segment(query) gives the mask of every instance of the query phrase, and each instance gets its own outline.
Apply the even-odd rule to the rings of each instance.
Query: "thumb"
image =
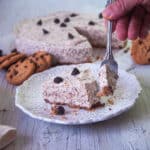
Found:
[[[141,3],[140,0],[116,0],[116,1],[109,5],[103,12],[103,14],[102,12],[104,18],[112,20],[116,20],[123,16],[124,16],[132,10],[133,8]]]

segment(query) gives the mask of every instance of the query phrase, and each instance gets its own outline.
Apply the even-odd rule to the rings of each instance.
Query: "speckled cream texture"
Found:
[[[97,96],[96,98],[96,94],[98,90],[97,82],[96,81],[89,70],[86,70],[79,74],[80,75],[72,76],[71,74],[68,76],[63,77],[63,81],[60,83],[55,83],[54,80],[55,77],[53,77],[47,81],[43,83],[43,100],[45,99],[51,103],[55,103],[66,104],[70,106],[77,107],[78,105],[78,107],[90,109],[93,105],[99,102],[100,100]]]

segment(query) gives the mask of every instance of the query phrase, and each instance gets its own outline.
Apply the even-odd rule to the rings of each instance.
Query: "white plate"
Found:
[[[100,107],[91,111],[77,109],[69,108],[65,106],[66,112],[67,113],[63,116],[54,116],[50,115],[50,104],[46,104],[42,98],[41,93],[41,84],[46,80],[51,77],[59,75],[60,76],[66,74],[70,74],[70,73],[75,66],[75,65],[69,65],[71,66],[61,66],[50,69],[47,71],[32,76],[31,78],[24,82],[24,84],[17,88],[16,93],[16,106],[20,108],[20,109],[31,117],[34,118],[53,123],[66,124],[71,125],[82,124],[93,123],[109,119],[120,114],[125,111],[126,111],[133,106],[141,91],[141,87],[135,76],[122,70],[119,70],[119,78],[118,82],[117,87],[112,98],[114,101],[114,105],[106,104],[105,107]],[[97,76],[99,68],[99,63],[95,63],[97,64],[88,64],[76,65],[77,66],[80,70],[91,69],[96,79],[98,79],[98,76]]]

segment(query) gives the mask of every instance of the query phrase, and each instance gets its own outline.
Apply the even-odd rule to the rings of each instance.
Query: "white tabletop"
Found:
[[[146,150],[150,149],[150,141],[149,143],[150,135],[150,99],[149,101],[150,94],[148,86],[150,85],[148,81],[150,68],[149,66],[143,70],[142,66],[132,71],[138,76],[142,84],[143,90],[142,94],[133,108],[127,112],[121,115],[110,120],[95,124],[78,126],[65,126],[47,123],[40,121],[32,119],[15,107],[14,97],[15,91],[15,87],[7,83],[5,79],[5,72],[0,71],[0,124],[12,125],[17,128],[17,140],[6,148],[5,150],[73,150],[131,150]],[[16,22],[23,19],[39,15],[44,15],[56,10],[72,10],[97,13],[99,12],[99,8],[104,7],[104,1],[100,0],[32,0],[0,0],[0,38],[2,39],[12,31],[12,29]],[[2,43],[0,48],[5,48],[6,44]],[[147,72],[147,78],[144,76]]]

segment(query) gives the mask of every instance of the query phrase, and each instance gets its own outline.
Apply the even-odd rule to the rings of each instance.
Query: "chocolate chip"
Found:
[[[37,23],[37,25],[41,26],[42,24],[42,20],[40,19]]]
[[[44,55],[39,56],[43,59],[44,57]]]
[[[63,82],[63,78],[59,77],[55,77],[57,78],[54,78],[54,83],[58,83],[59,85],[59,83]]]
[[[141,45],[143,42],[144,41],[140,40],[137,42]]]
[[[30,62],[30,63],[34,63],[31,59]]]
[[[12,69],[8,69],[7,73],[8,71],[8,74],[11,70]]]
[[[60,22],[61,21],[57,18],[55,18],[54,21],[54,23],[59,24]]]
[[[15,69],[14,71],[14,75],[17,75],[18,73]]]
[[[40,58],[35,58],[36,61],[40,60],[38,59]]]
[[[45,34],[49,34],[49,31],[45,29],[42,29],[43,33]]]
[[[26,64],[24,67],[25,68],[27,68]]]
[[[27,58],[24,58],[20,60],[21,63],[25,61],[24,60]]]
[[[99,19],[102,19],[103,17],[102,13],[101,13],[98,15]]]
[[[13,77],[12,75],[9,76],[11,80]]]
[[[16,64],[15,66],[17,69],[18,65],[18,64]]]
[[[74,68],[71,74],[72,75],[74,76],[80,74],[80,71],[76,68]]]
[[[61,23],[60,26],[62,27],[66,27],[68,26],[64,23]]]
[[[69,18],[65,18],[64,21],[64,22],[68,23],[66,22],[70,22],[70,19]]]
[[[93,25],[97,24],[93,21],[89,21],[89,23],[88,24],[93,26]]]
[[[63,106],[59,106],[55,105],[56,106],[52,106],[51,109],[54,114],[59,115],[64,115],[65,114],[65,110]]]
[[[3,56],[3,50],[0,50],[0,56]]]
[[[75,13],[73,13],[69,15],[71,16],[69,17],[75,17],[79,15]]]
[[[73,34],[69,33],[68,34],[68,38],[70,39],[74,39],[74,38]]]
[[[17,52],[17,49],[13,49],[12,51],[11,49],[11,53]]]
[[[150,58],[148,58],[148,62],[150,62]]]

